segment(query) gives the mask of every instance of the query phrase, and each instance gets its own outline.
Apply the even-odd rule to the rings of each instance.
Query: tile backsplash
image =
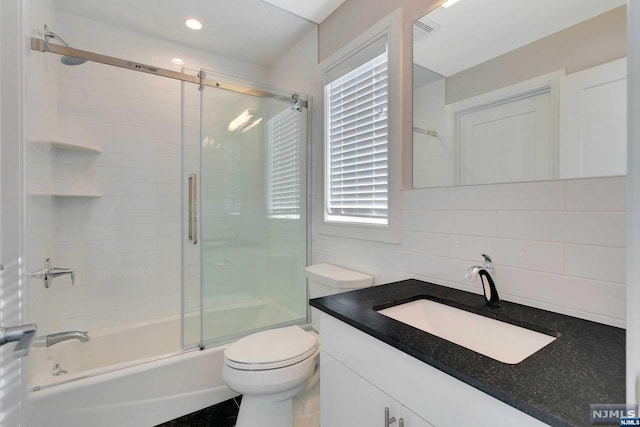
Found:
[[[402,192],[402,237],[399,245],[352,239],[315,233],[313,237],[313,263],[329,262],[373,274],[376,285],[412,277],[481,294],[480,284],[463,281],[467,267],[481,262],[481,253],[490,254],[494,261],[497,287],[502,299],[534,306],[620,327],[625,325],[626,272],[625,255],[626,240],[625,177],[599,178],[409,190]]]

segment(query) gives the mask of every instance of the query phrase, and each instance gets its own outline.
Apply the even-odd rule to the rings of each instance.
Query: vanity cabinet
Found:
[[[323,426],[344,427],[360,426],[383,427],[387,426],[385,408],[389,410],[389,417],[396,420],[388,425],[396,427],[400,425],[402,419],[405,427],[434,427],[387,394],[372,384],[324,351],[321,354],[321,386],[322,406],[321,421]]]
[[[391,426],[399,426],[399,419],[403,418],[405,427],[447,426],[454,425],[541,427],[546,424],[401,351],[374,338],[328,315],[323,313],[321,324],[322,351],[321,356],[321,421],[323,427],[385,426],[384,408],[389,406],[391,416],[397,419]]]

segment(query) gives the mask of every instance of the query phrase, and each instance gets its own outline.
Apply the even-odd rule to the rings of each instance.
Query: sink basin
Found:
[[[379,313],[489,357],[507,364],[517,364],[555,340],[555,337],[469,312],[430,300],[422,299],[380,310]]]

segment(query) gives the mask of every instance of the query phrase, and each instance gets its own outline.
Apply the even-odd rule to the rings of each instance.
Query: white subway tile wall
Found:
[[[402,193],[402,239],[399,245],[387,244],[313,233],[313,263],[328,262],[372,274],[378,284],[410,278],[416,278],[481,294],[480,284],[464,281],[464,275],[468,267],[481,262],[481,253],[489,253],[494,260],[496,281],[501,298],[624,328],[626,280],[625,250],[626,246],[625,227],[625,177],[601,178],[409,190]]]
[[[28,188],[31,193],[76,193],[100,195],[96,197],[68,197],[30,196],[27,270],[41,269],[45,258],[50,257],[55,266],[74,268],[76,281],[73,287],[68,276],[56,278],[46,291],[41,280],[31,279],[29,285],[29,319],[39,324],[39,334],[69,330],[93,330],[179,314],[181,301],[181,187],[182,99],[180,82],[90,62],[75,67],[63,66],[56,55],[33,53],[32,81],[34,85],[30,99],[33,106],[28,163]],[[195,68],[204,67],[258,81],[268,81],[269,73],[266,67],[249,64],[186,47],[70,14],[59,12],[47,24],[75,47],[173,69],[180,70],[168,61],[178,55]],[[56,149],[39,141],[57,141],[99,148],[100,153]],[[186,255],[188,283],[194,284],[193,266],[198,254],[190,250]],[[189,288],[187,298],[193,306],[196,292]],[[195,116],[186,132],[199,123]],[[41,28],[44,22],[33,22],[33,28]],[[197,109],[186,108],[185,113],[198,113]]]

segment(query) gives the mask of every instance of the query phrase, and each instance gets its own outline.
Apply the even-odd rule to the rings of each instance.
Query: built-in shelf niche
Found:
[[[88,155],[98,155],[102,152],[98,147],[87,144],[81,144],[73,142],[65,142],[57,140],[38,140],[33,142],[33,144],[43,146],[49,146],[56,151],[68,151],[81,153],[85,153]],[[90,189],[87,191],[75,191],[70,189],[68,192],[64,190],[60,191],[34,190],[28,192],[29,196],[48,196],[56,198],[94,198],[101,197],[101,194]]]

